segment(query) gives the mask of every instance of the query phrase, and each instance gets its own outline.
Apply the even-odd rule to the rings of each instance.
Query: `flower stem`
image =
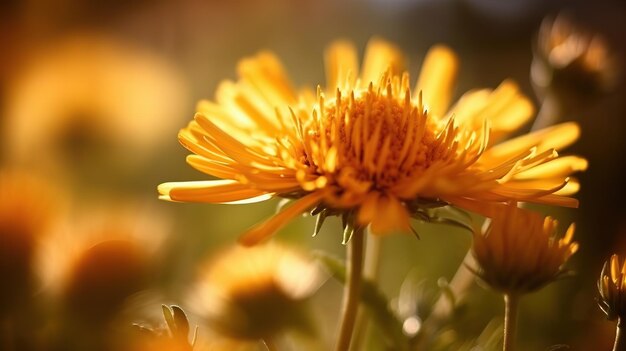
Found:
[[[542,101],[539,111],[531,128],[531,132],[546,128],[556,124],[564,117],[564,113],[563,108],[560,104],[557,98],[551,95],[547,95]]]
[[[364,247],[364,231],[361,229],[356,229],[348,245],[346,257],[346,282],[344,290],[342,314],[339,334],[335,350],[338,351],[345,351],[349,350],[357,314],[360,301],[360,294],[362,278]]]
[[[613,351],[626,351],[626,340],[624,340],[624,334],[622,328],[621,317],[618,321],[616,331],[615,340],[614,344]]]
[[[504,332],[503,351],[514,351],[514,341],[516,333],[517,325],[517,317],[519,298],[518,296],[508,293],[504,295],[505,307],[504,328]]]
[[[381,250],[381,237],[371,233],[372,232],[367,230],[363,233],[368,235],[367,236],[365,247],[365,254],[363,266],[363,278],[376,283],[380,267],[379,261]],[[355,350],[359,350],[363,349],[362,344],[368,336],[370,329],[370,321],[367,314],[361,309],[357,315],[353,337],[352,348]]]

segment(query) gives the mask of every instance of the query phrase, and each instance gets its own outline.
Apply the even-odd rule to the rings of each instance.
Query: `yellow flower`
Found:
[[[626,300],[625,296],[626,286],[626,261],[620,267],[619,256],[614,254],[609,261],[605,262],[598,283],[598,289],[600,294],[600,298],[598,302],[600,307],[604,312],[609,320],[619,319],[622,320],[626,317]]]
[[[135,203],[122,201],[118,198],[114,204],[101,202],[95,207],[81,203],[82,207],[76,216],[67,216],[62,227],[42,240],[37,259],[37,268],[42,285],[42,291],[61,304],[62,312],[82,327],[109,322],[112,317],[116,316],[128,296],[145,287],[151,272],[151,267],[155,266],[160,258],[160,250],[167,235],[168,222],[164,216],[155,216],[154,209],[146,209]]]
[[[80,34],[61,39],[46,47],[36,49],[21,68],[7,87],[6,109],[3,109],[5,132],[3,150],[9,160],[44,170],[62,171],[64,166],[76,171],[77,166],[91,166],[99,169],[105,159],[116,165],[135,165],[142,156],[154,151],[156,142],[162,138],[163,133],[179,122],[174,116],[181,112],[186,102],[185,84],[179,73],[162,58],[139,48],[103,36]]]
[[[192,296],[189,305],[196,309],[196,313],[205,318],[213,328],[227,336],[242,340],[250,340],[272,338],[290,328],[309,331],[310,325],[304,312],[305,302],[317,289],[323,281],[324,276],[319,266],[310,258],[291,249],[273,244],[248,247],[236,246],[224,251],[213,261],[201,270],[198,284]]]
[[[473,252],[479,266],[477,272],[481,279],[494,289],[507,293],[523,293],[533,291],[558,278],[563,272],[563,266],[567,261],[578,249],[578,244],[572,241],[575,224],[571,224],[563,238],[557,238],[557,228],[558,222],[550,217],[544,217],[537,213],[525,209],[517,208],[515,204],[496,209],[488,229],[482,234],[475,232],[473,247]]]
[[[565,16],[560,15],[553,19],[548,18],[543,21],[539,32],[531,72],[531,77],[538,88],[558,95],[572,103],[574,99],[588,98],[592,95],[607,92],[613,89],[618,82],[619,62],[608,46],[605,40],[599,35],[583,30]]]
[[[465,93],[453,107],[449,108],[458,64],[455,54],[444,46],[433,47],[427,55],[415,89],[411,92],[411,81],[405,69],[403,54],[391,44],[375,38],[368,45],[360,72],[356,51],[351,43],[342,41],[333,43],[325,53],[327,85],[314,93],[309,90],[298,92],[292,87],[278,59],[268,51],[241,61],[238,67],[239,81],[223,81],[216,93],[216,102],[200,101],[194,120],[178,134],[180,142],[193,153],[186,160],[193,167],[220,180],[165,183],[158,187],[161,199],[176,201],[221,203],[261,201],[275,196],[297,199],[292,205],[264,223],[253,228],[242,237],[241,242],[249,245],[259,242],[305,211],[315,208],[328,214],[342,214],[353,227],[371,226],[372,231],[380,234],[410,229],[409,218],[424,203],[447,203],[480,213],[484,203],[523,201],[575,207],[578,201],[564,196],[575,192],[578,184],[568,177],[572,172],[587,168],[586,160],[576,157],[557,158],[557,151],[578,139],[579,127],[572,123],[563,124],[495,145],[497,141],[514,131],[529,119],[533,111],[532,105],[513,82],[505,81],[495,90],[484,89]]]

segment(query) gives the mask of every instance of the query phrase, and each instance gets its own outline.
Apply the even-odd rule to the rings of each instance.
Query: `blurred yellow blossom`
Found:
[[[293,88],[279,60],[269,51],[241,61],[238,66],[239,80],[222,82],[216,92],[216,101],[200,101],[194,121],[179,132],[179,141],[193,153],[186,160],[195,168],[221,180],[165,183],[158,186],[161,199],[176,201],[219,203],[241,203],[265,200],[276,196],[295,200],[291,206],[244,234],[240,242],[250,245],[263,240],[300,214],[313,208],[322,216],[340,214],[353,229],[370,225],[374,233],[383,234],[398,230],[410,231],[409,218],[422,204],[451,204],[467,210],[484,212],[484,204],[523,201],[573,207],[577,206],[577,200],[567,197],[577,191],[577,182],[569,177],[571,173],[586,168],[586,160],[576,157],[557,158],[557,151],[578,139],[579,127],[571,122],[498,143],[529,120],[533,112],[532,105],[513,82],[506,80],[496,90],[486,89],[467,92],[450,108],[458,65],[457,56],[445,46],[436,46],[429,51],[414,89],[404,64],[405,56],[393,45],[381,39],[372,39],[367,46],[364,61],[360,69],[356,49],[350,42],[336,41],[325,52],[327,79],[326,88],[298,91]]]
[[[323,281],[324,276],[319,266],[311,258],[292,249],[274,244],[268,244],[248,248],[237,246],[223,252],[201,270],[198,284],[192,295],[190,305],[198,315],[204,317],[215,330],[227,336],[242,340],[271,339],[290,329],[309,331],[310,326],[303,304],[317,289]]]
[[[578,244],[572,241],[574,230],[574,224],[570,225],[564,237],[560,238],[556,235],[558,222],[550,217],[544,217],[537,213],[511,205],[497,209],[485,233],[475,232],[474,237],[473,252],[479,267],[477,272],[481,279],[494,289],[509,294],[524,293],[533,291],[553,281],[563,273],[563,266],[567,261],[578,249]]]
[[[145,287],[150,269],[158,264],[160,248],[167,235],[169,224],[166,217],[155,215],[154,209],[145,209],[142,205],[130,202],[118,201],[115,205],[104,203],[95,208],[83,204],[83,208],[74,216],[68,216],[65,225],[43,242],[38,254],[37,266],[44,290],[52,297],[61,303],[65,312],[75,319],[81,320],[85,318],[98,323],[106,322],[117,313],[128,296]]]
[[[5,136],[3,148],[8,160],[31,166],[58,169],[97,158],[97,163],[114,156],[117,162],[130,158],[133,162],[153,149],[164,133],[180,121],[175,117],[183,111],[186,101],[186,89],[179,72],[162,58],[147,51],[113,39],[96,35],[81,34],[62,39],[49,46],[33,51],[15,73],[15,78],[7,87]]]
[[[581,29],[575,22],[561,14],[555,18],[547,18],[542,22],[537,39],[531,71],[531,77],[535,86],[544,93],[555,94],[563,103],[575,104],[577,99],[588,99],[596,95],[607,92],[614,88],[618,82],[620,68],[619,59],[610,49],[606,41],[600,35],[588,30]]]

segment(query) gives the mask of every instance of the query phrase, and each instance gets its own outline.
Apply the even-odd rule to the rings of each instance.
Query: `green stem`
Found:
[[[622,332],[621,317],[618,321],[616,331],[615,340],[614,344],[613,351],[626,351],[626,342],[624,339],[624,333]]]
[[[346,257],[346,283],[344,289],[342,314],[339,334],[335,350],[338,351],[345,351],[349,350],[359,305],[360,301],[360,294],[362,279],[364,248],[364,231],[361,229],[356,229],[348,245]]]
[[[367,238],[365,248],[365,254],[363,270],[363,277],[371,282],[376,282],[379,271],[379,261],[381,249],[381,237],[373,234],[368,229],[367,234]],[[357,350],[362,350],[362,344],[369,333],[370,323],[368,316],[362,309],[357,315],[354,335],[354,339],[352,343],[352,349]]]
[[[503,351],[514,351],[514,341],[516,333],[517,325],[517,318],[519,298],[518,296],[508,293],[504,295],[505,307],[504,328],[504,332]]]

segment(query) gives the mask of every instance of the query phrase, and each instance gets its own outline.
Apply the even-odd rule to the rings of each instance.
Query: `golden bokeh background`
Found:
[[[160,321],[160,304],[177,304],[188,312],[192,324],[199,324],[199,340],[216,338],[193,312],[189,296],[201,264],[234,242],[241,232],[275,212],[277,201],[237,206],[167,203],[157,200],[156,186],[165,181],[205,179],[204,175],[185,165],[186,150],[177,143],[176,133],[192,118],[197,100],[212,97],[221,79],[234,79],[237,60],[267,48],[281,57],[296,86],[323,84],[323,47],[338,37],[353,40],[361,50],[372,36],[379,36],[397,43],[407,54],[414,75],[428,47],[445,42],[459,54],[461,66],[457,95],[474,87],[494,87],[510,76],[538,106],[545,93],[531,81],[530,72],[540,24],[544,18],[564,14],[588,32],[602,36],[618,64],[609,73],[615,81],[607,91],[586,91],[571,101],[561,120],[577,121],[582,127],[582,138],[565,153],[587,157],[591,168],[581,175],[580,208],[575,210],[537,209],[555,216],[565,225],[577,222],[576,239],[582,246],[569,265],[577,273],[523,299],[518,339],[521,350],[542,350],[556,344],[568,344],[572,350],[610,349],[614,330],[596,305],[596,281],[603,263],[613,253],[626,254],[626,98],[626,76],[620,68],[626,54],[626,3],[620,0],[586,1],[409,0],[231,1],[57,1],[25,0],[0,3],[0,162],[3,170],[16,170],[40,179],[54,192],[55,220],[36,241],[33,257],[36,293],[20,314],[27,317],[9,328],[18,329],[17,338],[0,337],[17,347],[33,329],[36,340],[56,339],[61,348],[81,350],[91,332],[84,321],[64,329],[65,319],[54,320],[56,306],[84,306],[99,305],[87,314],[107,315],[106,302],[123,311],[120,323]],[[471,236],[457,228],[417,224],[421,240],[409,235],[395,235],[384,238],[380,278],[381,290],[397,305],[404,281],[421,281],[424,298],[437,293],[439,277],[450,280],[470,245]],[[454,333],[441,336],[468,340],[477,337],[491,320],[500,318],[503,309],[500,296],[475,285],[452,324]],[[306,217],[291,223],[276,238],[306,251],[321,250],[344,256],[339,223],[332,218],[317,237],[312,238],[314,219]],[[313,297],[313,318],[318,327],[318,345],[330,345],[334,339],[342,286],[330,278]],[[106,276],[123,270],[129,275],[115,278],[122,288],[120,305],[88,292],[108,289],[97,281],[71,281],[77,277]],[[119,240],[127,245],[97,246],[103,241]],[[378,350],[383,347],[374,340],[367,350]],[[94,299],[76,303],[85,293]],[[73,303],[58,302],[71,296]],[[94,255],[85,258],[85,249]]]

